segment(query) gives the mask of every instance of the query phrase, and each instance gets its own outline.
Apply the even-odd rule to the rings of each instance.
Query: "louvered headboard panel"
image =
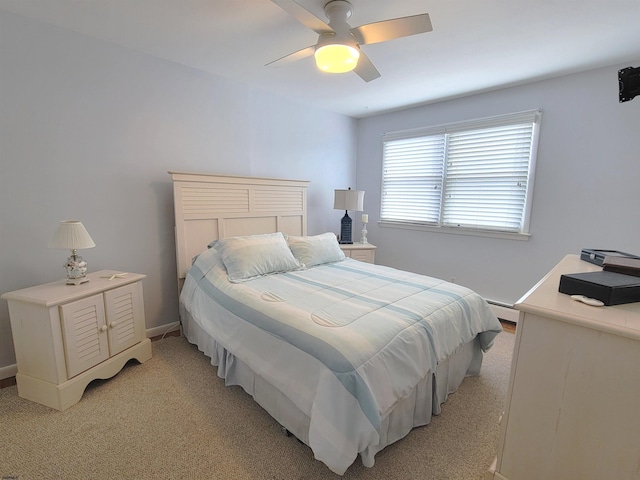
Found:
[[[308,181],[187,173],[170,171],[174,188],[174,198],[176,253],[178,280],[180,289],[193,257],[204,250],[211,241],[232,236],[271,233],[279,231],[292,235],[306,235],[306,196]]]

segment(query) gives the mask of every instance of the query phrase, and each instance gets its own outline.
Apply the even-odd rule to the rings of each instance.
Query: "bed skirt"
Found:
[[[421,380],[409,395],[398,401],[389,414],[384,418],[379,431],[380,439],[378,444],[369,446],[359,453],[364,466],[373,467],[376,453],[407,435],[413,428],[430,424],[431,416],[441,414],[441,406],[446,400],[449,394],[455,392],[465,377],[479,374],[483,356],[477,336],[473,341],[462,345],[454,354],[438,364],[435,373],[431,373]],[[181,307],[181,317],[185,338],[211,359],[211,364],[217,367],[218,376],[224,379],[227,386],[236,385],[241,387],[282,426],[308,446],[310,418],[279,390],[257,374],[230,352],[221,346],[193,320],[188,312]]]

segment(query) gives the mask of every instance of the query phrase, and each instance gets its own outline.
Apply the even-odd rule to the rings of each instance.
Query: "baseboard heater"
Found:
[[[511,322],[517,324],[521,314],[521,312],[513,308],[513,305],[502,302],[486,299],[492,309],[494,313],[499,319]]]

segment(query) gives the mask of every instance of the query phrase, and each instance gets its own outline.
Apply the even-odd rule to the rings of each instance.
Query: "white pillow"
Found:
[[[301,265],[293,256],[282,233],[278,233],[247,236],[231,237],[218,240],[215,247],[220,253],[227,272],[229,281],[237,283],[268,274],[283,272],[300,269]]]
[[[334,233],[330,232],[314,236],[288,236],[287,239],[289,246],[295,258],[306,267],[310,267],[321,264],[341,261],[346,258],[344,253],[340,248]]]

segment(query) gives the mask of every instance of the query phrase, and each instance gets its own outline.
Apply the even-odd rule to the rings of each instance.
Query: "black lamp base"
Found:
[[[353,244],[352,237],[352,219],[348,216],[348,212],[345,210],[345,215],[341,221],[341,230],[339,244]]]

